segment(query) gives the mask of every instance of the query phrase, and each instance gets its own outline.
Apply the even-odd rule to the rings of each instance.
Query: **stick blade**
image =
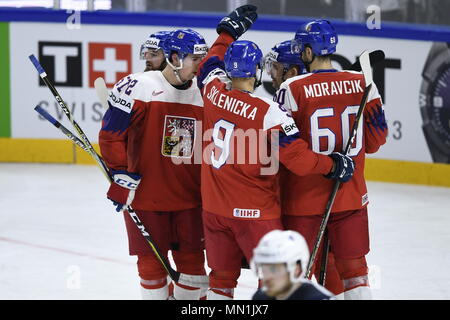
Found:
[[[385,61],[385,54],[383,50],[375,50],[371,52],[370,51],[369,57],[370,55],[370,61],[372,66],[377,65],[375,64],[382,62],[384,59]]]
[[[189,275],[182,273],[181,272],[179,280],[177,282],[181,284],[193,287],[206,288],[210,287],[209,286],[209,277],[205,275],[206,276],[198,275]]]
[[[367,87],[371,84],[373,80],[371,64],[370,63],[370,59],[369,52],[366,50],[360,55],[359,60],[361,67],[361,69],[365,79],[365,86]]]
[[[107,104],[108,94],[108,90],[105,82],[103,78],[102,77],[98,77],[94,82],[94,86],[98,97],[103,107],[106,109],[108,108],[108,102]]]

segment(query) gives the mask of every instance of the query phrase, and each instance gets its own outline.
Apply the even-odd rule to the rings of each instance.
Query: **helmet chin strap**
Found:
[[[254,86],[254,90],[259,87],[262,83],[262,69],[259,69],[260,73],[259,71],[259,76],[256,76],[255,79]]]
[[[180,75],[180,71],[183,67],[183,59],[180,59],[180,66],[178,67],[174,66],[168,59],[167,57],[166,60],[166,61],[169,66],[173,69],[174,74],[176,78],[182,85],[188,82],[189,81],[184,81],[182,80]]]
[[[311,72],[310,67],[310,66],[313,62],[315,60],[316,56],[314,53],[313,56],[311,60],[310,62],[309,60],[309,62],[302,59],[303,63],[304,63],[306,68],[308,72]]]

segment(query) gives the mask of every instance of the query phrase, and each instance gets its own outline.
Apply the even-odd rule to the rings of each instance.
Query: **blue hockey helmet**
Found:
[[[159,50],[159,49],[163,50],[163,43],[170,33],[170,31],[157,31],[159,32],[152,33],[141,46],[140,53],[140,57],[143,61],[145,58],[145,54],[148,49]]]
[[[242,78],[257,77],[257,65],[262,73],[264,65],[263,64],[263,56],[262,52],[258,46],[254,43],[250,41],[244,40],[240,40],[232,43],[227,50],[224,57],[225,69],[229,77],[234,78]]]
[[[272,69],[272,63],[277,62],[281,63],[286,72],[292,65],[298,66],[300,74],[306,73],[306,69],[304,64],[301,58],[299,53],[293,53],[291,49],[292,43],[291,45],[291,40],[287,40],[276,44],[271,50],[265,57],[265,67],[266,71],[270,74],[270,70]]]
[[[338,37],[335,29],[329,20],[314,20],[300,26],[296,33],[291,47],[292,53],[301,53],[307,45],[310,46],[314,54],[318,56],[328,55],[334,53],[336,50],[336,46],[338,42]]]
[[[173,52],[177,52],[181,60],[188,54],[206,55],[208,51],[208,47],[206,43],[204,38],[197,32],[191,29],[177,29],[179,30],[172,31],[167,37],[164,42],[163,47],[164,52],[167,59],[170,59],[170,54]]]

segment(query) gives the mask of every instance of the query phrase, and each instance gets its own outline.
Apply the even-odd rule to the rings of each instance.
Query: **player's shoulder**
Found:
[[[226,74],[221,68],[217,68],[213,70],[205,77],[203,77],[196,80],[200,82],[198,86],[202,91],[203,89],[203,95],[208,90],[214,86],[217,87],[221,87],[223,91],[224,90],[230,90],[231,88],[231,81]]]
[[[347,70],[339,70],[336,74],[340,77],[341,77],[345,79],[364,79],[364,77],[363,73],[359,71]]]
[[[271,297],[268,296],[265,292],[260,289],[258,289],[254,294],[252,298],[252,300],[275,300],[275,298]]]
[[[159,88],[162,84],[162,75],[160,71],[148,71],[144,72],[139,72],[127,75],[118,81],[114,86],[113,90],[122,95],[126,95],[132,98],[140,100],[150,100],[151,96],[148,89],[151,88]]]
[[[152,71],[147,71],[134,74],[136,75],[136,79],[146,85],[157,85],[162,83],[163,81],[163,76],[161,71],[157,70],[150,70]]]
[[[363,73],[361,71],[347,70],[339,70],[338,72],[346,74],[354,75],[363,76]]]
[[[253,94],[254,93],[249,93],[249,96],[252,98],[259,100],[266,105],[267,108],[274,106],[278,106],[278,103],[276,102],[272,99],[265,97]]]
[[[329,291],[325,288],[307,279],[301,279],[301,286],[287,299],[292,300],[335,300],[335,296]]]
[[[118,81],[113,87],[109,94],[108,101],[110,107],[117,108],[127,113],[131,113],[132,109],[134,108],[135,100],[146,102],[152,101],[151,91],[148,89],[151,87],[155,87],[155,83],[154,77],[149,77],[146,72],[139,72],[137,73],[129,74]]]
[[[289,87],[291,84],[304,81],[314,75],[314,73],[305,73],[307,74],[298,75],[290,78],[286,80],[281,84],[280,89]]]

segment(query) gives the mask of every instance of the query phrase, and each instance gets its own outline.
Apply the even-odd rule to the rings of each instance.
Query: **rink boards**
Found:
[[[103,12],[82,13],[60,11],[8,10],[0,12],[0,50],[1,83],[0,90],[0,161],[8,162],[93,163],[83,151],[78,149],[57,130],[32,110],[36,105],[40,105],[69,128],[72,128],[56,104],[49,90],[41,83],[35,70],[28,59],[28,55],[35,54],[53,79],[58,90],[73,112],[75,118],[92,142],[96,142],[104,110],[98,100],[92,82],[101,75],[110,86],[128,73],[142,71],[144,63],[139,57],[140,45],[150,33],[160,30],[169,30],[181,27],[191,27],[202,34],[210,46],[216,38],[215,26],[220,17],[216,15],[172,14],[134,14]],[[450,186],[450,165],[434,163],[422,129],[423,119],[420,109],[421,103],[420,89],[423,84],[422,72],[429,53],[435,42],[450,41],[450,30],[444,29],[382,24],[380,30],[368,30],[365,24],[352,24],[335,21],[339,37],[338,54],[334,60],[335,68],[345,68],[364,50],[384,50],[387,59],[385,64],[374,69],[374,77],[384,101],[389,130],[388,142],[377,154],[369,156],[366,169],[366,178],[374,180]],[[293,38],[296,27],[305,19],[261,17],[254,27],[242,37],[256,42],[266,54],[275,43]],[[271,97],[269,77],[264,73],[265,86],[259,87],[255,94]]]

